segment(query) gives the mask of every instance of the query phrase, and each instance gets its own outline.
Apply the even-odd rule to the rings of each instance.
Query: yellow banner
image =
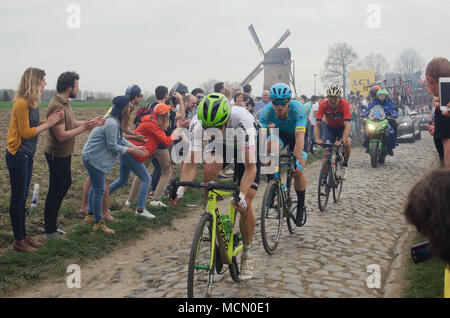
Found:
[[[355,94],[358,90],[362,96],[366,97],[369,95],[370,87],[374,85],[375,81],[375,75],[374,70],[359,70],[357,71],[351,71],[349,72],[350,76],[350,90],[354,92]]]

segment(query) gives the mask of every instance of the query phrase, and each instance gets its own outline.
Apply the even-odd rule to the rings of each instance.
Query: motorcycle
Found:
[[[388,148],[389,138],[390,134],[394,134],[393,128],[389,126],[388,118],[387,117],[382,106],[373,107],[365,120],[365,125],[367,140],[369,147],[369,152],[371,159],[371,166],[376,169],[378,163],[383,164],[388,153]]]

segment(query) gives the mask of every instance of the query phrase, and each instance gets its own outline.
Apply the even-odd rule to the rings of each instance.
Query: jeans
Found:
[[[126,153],[120,156],[120,167],[119,178],[110,185],[109,190],[110,195],[114,192],[119,188],[127,183],[131,172],[132,170],[141,181],[137,205],[137,209],[144,209],[149,187],[151,183],[151,178],[145,166],[134,158],[128,153]]]
[[[62,202],[72,183],[71,170],[71,156],[62,158],[52,156],[52,155],[45,152],[45,156],[49,167],[49,187],[45,203],[44,217],[45,227],[45,233],[49,234],[57,231],[57,223],[58,213]]]
[[[89,190],[88,197],[88,214],[94,215],[95,222],[102,221],[102,209],[103,197],[105,190],[105,174],[101,171],[97,169],[90,165],[87,161],[83,160],[83,164],[87,171],[91,181],[91,186]]]
[[[29,191],[33,168],[33,156],[18,151],[14,156],[6,150],[5,161],[9,171],[11,191],[10,206],[10,217],[15,240],[23,240],[26,234],[25,224],[26,212],[26,203]]]

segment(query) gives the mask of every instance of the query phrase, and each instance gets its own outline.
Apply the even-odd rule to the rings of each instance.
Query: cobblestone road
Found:
[[[385,164],[376,169],[371,168],[369,156],[360,149],[355,151],[350,161],[348,176],[343,188],[340,204],[333,204],[331,198],[325,213],[321,213],[317,206],[317,181],[320,167],[319,162],[310,166],[307,175],[307,193],[308,223],[291,236],[284,224],[281,240],[274,255],[270,256],[265,253],[261,240],[259,217],[262,197],[264,189],[259,190],[255,205],[257,222],[253,252],[255,262],[253,279],[248,282],[234,283],[227,272],[218,278],[214,290],[214,297],[383,297],[396,256],[400,253],[398,246],[399,239],[408,229],[401,211],[406,196],[411,186],[436,160],[435,150],[431,137],[424,133],[423,139],[411,144],[402,144],[396,149],[394,157],[388,157]],[[109,263],[103,260],[84,267],[83,286],[80,290],[67,289],[62,281],[48,282],[35,288],[25,296],[54,297],[186,297],[187,264],[194,227],[198,220],[198,212],[187,219],[176,223],[175,228],[151,235],[152,246],[144,239],[120,250],[111,259],[107,269],[97,268]],[[366,267],[375,263],[381,270],[381,288],[368,289],[367,284],[369,274]],[[175,235],[179,239],[178,244],[166,244],[164,237]]]

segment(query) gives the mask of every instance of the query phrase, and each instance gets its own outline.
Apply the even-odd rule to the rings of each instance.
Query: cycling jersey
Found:
[[[264,107],[263,111],[260,114],[259,120],[263,128],[267,128],[268,124],[273,123],[279,130],[293,135],[297,132],[306,132],[307,121],[306,117],[306,113],[303,104],[295,100],[291,100],[289,106],[289,110],[287,118],[283,120],[277,117],[276,112],[274,111],[272,103],[270,103]]]
[[[226,129],[226,136],[222,137],[231,144],[229,145],[234,147],[234,139],[232,135],[235,132],[234,129],[241,129],[245,134],[245,140],[239,140],[240,134],[236,132],[240,144],[243,150],[247,151],[252,150],[256,150],[255,148],[257,136],[256,128],[258,127],[258,123],[254,116],[249,111],[242,107],[234,106],[230,110],[230,116],[227,127],[233,129]],[[196,114],[191,122],[189,129],[190,145],[190,151],[202,151],[203,147],[203,127]]]
[[[325,114],[327,126],[328,125],[335,128],[339,127],[344,126],[344,122],[346,121],[350,122],[351,118],[350,108],[349,104],[345,99],[341,99],[337,107],[336,112],[332,109],[327,100],[324,101],[319,105],[319,109],[316,116],[317,121],[321,122]]]

